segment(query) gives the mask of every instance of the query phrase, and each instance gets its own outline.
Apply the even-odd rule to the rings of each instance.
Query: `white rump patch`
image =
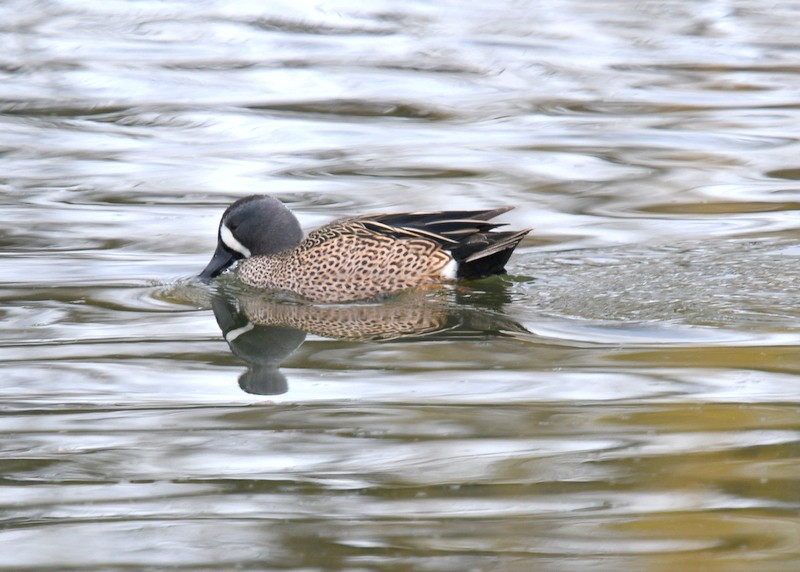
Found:
[[[442,268],[441,273],[442,278],[449,280],[455,280],[457,277],[458,264],[456,260],[454,258],[449,262]]]
[[[220,228],[220,238],[225,245],[230,249],[241,254],[246,258],[251,257],[251,251],[238,241],[233,235],[233,234],[227,226],[223,224]]]

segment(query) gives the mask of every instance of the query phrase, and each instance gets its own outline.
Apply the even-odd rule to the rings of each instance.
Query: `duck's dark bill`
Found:
[[[241,257],[239,254],[232,251],[219,244],[211,260],[203,271],[198,276],[198,278],[205,280],[216,277],[233,264],[237,259]]]

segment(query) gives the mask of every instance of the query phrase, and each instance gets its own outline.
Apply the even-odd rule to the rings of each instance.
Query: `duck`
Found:
[[[287,291],[312,302],[339,303],[375,299],[418,287],[502,274],[513,251],[532,229],[512,231],[494,231],[502,225],[488,221],[515,208],[509,206],[486,210],[467,210],[366,214],[337,219],[305,235],[296,217],[282,202],[270,195],[251,195],[234,201],[222,214],[218,228],[216,249],[211,260],[197,278],[207,281],[218,276],[235,264],[235,276],[240,282],[257,289]]]

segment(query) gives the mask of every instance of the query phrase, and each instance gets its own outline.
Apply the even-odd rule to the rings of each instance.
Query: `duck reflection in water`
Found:
[[[378,303],[367,304],[317,305],[271,297],[262,292],[246,292],[221,288],[215,292],[212,303],[215,318],[233,354],[246,363],[248,369],[239,378],[240,387],[247,393],[263,395],[278,395],[288,391],[288,382],[280,367],[305,341],[307,334],[340,340],[388,343],[426,340],[482,339],[528,332],[523,327],[503,314],[501,309],[509,299],[506,289],[507,282],[498,277],[479,281],[480,288],[471,289],[467,286],[407,293]]]

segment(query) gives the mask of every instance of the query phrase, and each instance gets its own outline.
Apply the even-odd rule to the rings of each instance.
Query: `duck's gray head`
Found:
[[[220,274],[238,260],[257,255],[272,255],[289,249],[302,242],[303,234],[296,217],[279,201],[273,197],[262,195],[252,195],[238,200],[228,207],[222,216],[219,227],[217,248],[210,262],[198,277],[202,279],[210,279]]]

